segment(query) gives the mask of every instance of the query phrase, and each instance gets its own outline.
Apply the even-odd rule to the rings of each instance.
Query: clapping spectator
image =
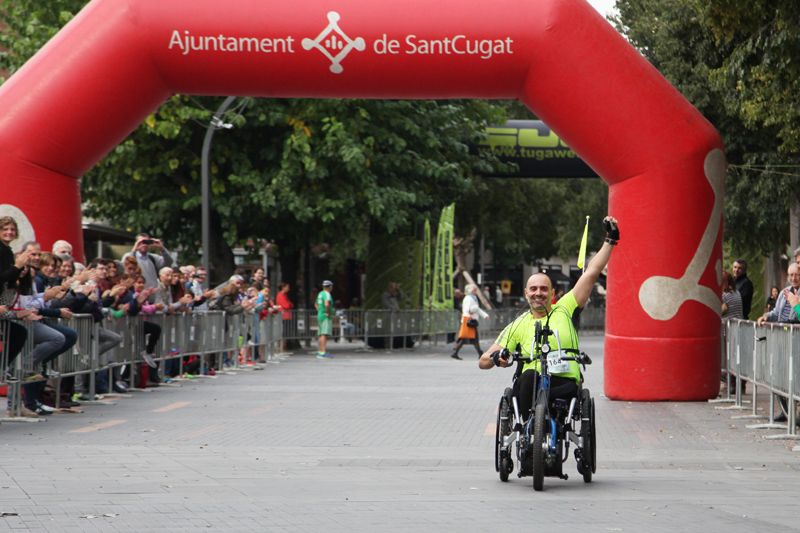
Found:
[[[155,294],[157,288],[146,288],[144,276],[140,275],[135,277],[126,277],[122,282],[132,285],[116,300],[117,309],[130,316],[145,315],[151,315],[163,309],[163,304],[149,304],[149,298]],[[143,332],[145,348],[140,355],[145,362],[152,370],[149,377],[154,385],[160,381],[158,374],[158,363],[155,359],[155,350],[161,334],[161,327],[157,324],[147,320],[143,320]]]
[[[163,267],[159,272],[159,283],[155,295],[155,305],[160,306],[157,310],[170,314],[174,314],[186,310],[193,300],[192,295],[184,295],[177,299],[174,298],[173,283],[178,281],[172,268],[170,267]]]
[[[218,297],[218,295],[216,291],[212,289],[206,290],[202,287],[206,279],[206,270],[202,267],[195,270],[190,281],[187,285],[188,292],[192,294],[194,298],[193,307],[194,311],[206,311],[209,307],[209,301]]]
[[[60,256],[62,260],[61,264],[58,271],[58,276],[62,281],[72,277],[75,273],[75,263],[73,259],[69,256],[63,257]]]
[[[797,263],[793,263],[788,266],[787,273],[790,284],[778,295],[774,309],[764,314],[758,318],[758,325],[767,322],[798,323],[798,317],[793,308],[787,300],[787,293],[797,294],[800,289],[800,267]]]
[[[40,267],[34,279],[37,292],[43,292],[46,288],[62,284],[58,274],[62,261],[58,256],[46,252],[41,254],[40,261]]]
[[[34,346],[31,355],[34,368],[41,367],[43,376],[55,376],[56,373],[47,369],[46,365],[71,348],[77,340],[77,330],[57,324],[53,319],[60,318],[71,318],[72,314],[67,308],[52,309],[47,301],[54,295],[54,289],[61,291],[61,286],[48,289],[43,293],[36,293],[34,281],[41,254],[41,246],[35,242],[28,242],[23,245],[22,253],[27,253],[28,260],[18,281],[19,298],[17,304],[21,308],[31,312],[33,339]],[[46,381],[42,379],[23,385],[23,399],[25,407],[38,415],[48,415],[55,411],[52,407],[44,405],[41,400],[46,386]]]

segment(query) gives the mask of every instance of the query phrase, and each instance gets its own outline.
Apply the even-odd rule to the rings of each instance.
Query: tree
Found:
[[[476,227],[502,265],[514,266],[562,252],[575,254],[584,214],[564,216],[561,207],[577,190],[566,182],[493,180],[476,177],[496,164],[469,151],[483,135],[485,125],[503,123],[506,109],[523,112],[519,104],[476,101],[267,100],[241,99],[223,119],[236,127],[216,133],[211,155],[212,227],[214,278],[220,280],[233,268],[232,246],[269,241],[276,243],[286,273],[295,271],[300,250],[327,242],[333,269],[347,258],[364,258],[370,236],[411,236],[426,216],[435,220],[444,204],[457,202],[460,233],[467,236]],[[147,230],[165,239],[172,249],[180,246],[184,260],[196,261],[200,249],[200,155],[202,140],[219,98],[174,95],[81,180],[86,213],[132,231]],[[0,17],[8,29],[0,38],[7,51],[0,64],[12,74],[85,5],[85,0],[19,0],[2,6]],[[534,232],[518,231],[521,221],[539,228]]]
[[[467,150],[482,135],[486,123],[503,120],[496,105],[483,101],[446,101],[432,102],[341,100],[248,100],[246,109],[242,106],[225,117],[237,127],[215,137],[212,156],[212,232],[219,245],[214,262],[232,267],[230,246],[267,238],[278,243],[282,255],[295,253],[309,242],[336,241],[333,259],[340,262],[349,256],[363,256],[370,231],[392,234],[409,230],[427,214],[437,213],[444,203],[459,199],[470,188],[473,174],[487,167],[487,162]],[[198,248],[200,200],[200,145],[217,99],[174,96],[82,179],[82,193],[88,214],[132,230],[149,230],[182,247],[190,260]],[[9,27],[3,42],[10,50],[4,58],[4,66],[12,73],[85,4],[79,0],[51,2],[23,0],[6,6],[2,15]]]
[[[797,99],[799,36],[795,3],[784,0],[776,2],[735,0],[617,0],[619,15],[615,20],[618,29],[717,127],[724,139],[731,170],[728,177],[725,213],[727,238],[735,249],[768,252],[784,245],[788,235],[786,222],[790,203],[797,198],[798,115],[800,110]]]

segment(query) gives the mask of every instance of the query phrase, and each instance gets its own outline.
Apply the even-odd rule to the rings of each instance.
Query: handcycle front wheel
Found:
[[[544,450],[546,430],[546,422],[547,408],[546,399],[542,397],[537,402],[534,410],[533,431],[533,435],[531,445],[531,450],[533,486],[535,491],[539,491],[543,490],[543,485],[545,466],[545,457]]]
[[[596,470],[596,439],[595,410],[594,401],[588,389],[582,390],[581,405],[581,438],[583,445],[581,452],[581,463],[579,470],[583,477],[585,483],[590,483],[592,480],[592,475]]]
[[[506,389],[500,401],[498,408],[496,427],[495,458],[495,466],[501,481],[507,482],[510,474],[513,470],[513,463],[508,451],[504,446],[504,438],[511,433],[511,407],[509,402],[510,394],[510,389]]]

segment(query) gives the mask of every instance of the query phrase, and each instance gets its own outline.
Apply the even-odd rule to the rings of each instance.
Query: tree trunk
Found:
[[[233,273],[235,266],[234,255],[232,250],[223,237],[223,231],[220,216],[212,210],[211,217],[211,247],[209,260],[210,268],[209,277],[210,283],[209,287],[214,287],[227,280]]]
[[[790,201],[789,221],[790,239],[790,251],[792,255],[789,260],[795,260],[794,253],[800,246],[800,201],[796,195]]]

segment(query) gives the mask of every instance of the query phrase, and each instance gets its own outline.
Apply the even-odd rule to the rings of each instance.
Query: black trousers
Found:
[[[0,335],[3,339],[3,352],[6,358],[6,362],[9,366],[15,359],[23,349],[27,338],[27,331],[25,327],[12,321],[4,320],[0,320]],[[2,369],[4,372],[6,369]]]
[[[514,382],[513,393],[516,398],[522,419],[527,419],[533,406],[533,397],[536,380],[539,375],[535,370],[529,369],[521,374],[518,379]],[[571,399],[577,395],[578,385],[573,379],[557,376],[551,376],[549,398],[549,402],[558,398]]]
[[[472,344],[474,345],[479,358],[483,353],[480,347],[478,334],[476,329],[475,337],[476,338],[472,339],[459,338],[455,346],[454,351],[454,355],[457,355],[464,344]]]
[[[143,321],[143,329],[145,337],[147,340],[145,349],[148,354],[155,354],[155,348],[160,338],[161,332],[161,327],[155,323],[147,321]]]

